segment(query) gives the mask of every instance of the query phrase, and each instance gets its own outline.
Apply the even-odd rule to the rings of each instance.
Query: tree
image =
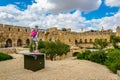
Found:
[[[104,40],[100,39],[96,39],[94,43],[93,43],[97,48],[102,49],[108,46],[108,42]]]
[[[90,30],[90,32],[95,32],[95,30]]]
[[[30,44],[29,49],[30,52],[33,52],[33,48],[32,44]]]
[[[57,54],[58,56],[62,56],[64,53],[66,56],[67,52],[71,51],[70,50],[70,46],[66,44],[59,41],[55,41],[56,45]]]
[[[42,52],[41,51],[45,53],[46,53],[47,57],[48,57],[52,60],[57,56],[62,56],[64,54],[68,54],[66,53],[70,51],[70,46],[66,44],[59,41],[54,41],[56,42],[50,41],[45,41],[44,44],[44,48],[43,48],[38,51]],[[40,45],[39,43],[38,46]]]
[[[115,35],[111,35],[110,37],[110,41],[114,47],[115,48],[119,48],[118,44],[117,46],[118,42],[120,42],[120,37],[119,37]]]
[[[38,49],[40,49],[45,48],[44,42],[41,40],[39,41],[38,42]]]
[[[66,28],[62,28],[62,31],[67,31],[67,29]]]

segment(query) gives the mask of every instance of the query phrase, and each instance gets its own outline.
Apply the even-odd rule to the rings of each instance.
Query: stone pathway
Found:
[[[40,70],[35,72],[33,72],[29,70],[24,69],[23,55],[21,54],[12,54],[13,57],[14,55],[14,59],[0,62],[0,80],[117,80],[118,75],[114,74],[108,70],[105,66],[88,61],[84,60],[77,60],[73,58],[69,58],[62,60],[54,61],[46,60],[46,62],[45,69]]]

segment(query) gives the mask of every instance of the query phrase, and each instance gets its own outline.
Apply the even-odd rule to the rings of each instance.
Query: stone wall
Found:
[[[14,48],[0,48],[0,52],[7,53],[7,54],[11,54],[16,53],[16,49]]]
[[[30,38],[29,34],[31,30],[30,28],[17,26],[7,25],[0,24],[0,47],[4,47],[2,48],[7,47],[11,47],[22,46],[20,47],[27,45],[27,42],[31,43],[31,36]]]
[[[119,36],[120,36],[120,27],[118,26],[116,30],[116,35]]]
[[[58,40],[67,44],[71,46],[77,46],[83,48],[93,48],[95,47],[91,44],[97,39],[99,39],[106,40],[108,42],[110,42],[110,36],[113,34],[117,34],[115,35],[120,36],[120,28],[119,26],[116,30],[116,33],[112,32],[112,30],[105,30],[104,31],[103,26],[101,31],[96,31],[94,30],[82,32],[72,32],[70,28],[66,29],[66,31],[60,30],[55,27],[51,28],[50,28],[44,31],[40,31],[38,36],[39,40],[43,40],[43,41],[47,40],[48,41],[54,41]],[[25,27],[16,26],[10,25],[6,25],[0,24],[0,47],[16,47],[20,46],[22,47],[31,43],[32,42],[32,38],[29,35],[29,34],[31,30],[31,28]]]

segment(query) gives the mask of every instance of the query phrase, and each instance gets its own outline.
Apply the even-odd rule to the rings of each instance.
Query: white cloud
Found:
[[[71,14],[69,13],[65,14],[61,14],[61,13],[57,15],[52,15],[52,14],[46,17],[46,19],[44,19],[43,25],[48,26],[48,28],[53,27],[58,27],[59,29],[66,28],[72,28],[73,31],[79,31],[78,28],[80,29],[80,28],[82,24],[79,25],[79,22],[83,22],[86,20],[82,17],[81,16],[80,14],[82,13],[79,11],[74,12],[76,13]]]
[[[98,7],[98,3],[99,5],[101,1],[96,0],[94,1],[89,0],[90,1],[86,2],[87,0],[80,0],[81,2],[81,4],[87,2],[85,3],[91,5],[84,6],[81,5],[77,8],[82,9],[80,10],[76,10],[73,14],[67,13],[64,14],[60,13],[56,14],[58,15],[51,14],[47,16],[45,15],[48,9],[49,10],[56,10],[56,12],[64,11],[68,11],[73,8],[73,9],[76,7],[74,7],[71,2],[71,7],[67,4],[69,3],[70,5],[70,0],[63,1],[63,2],[66,2],[62,4],[62,3],[60,0],[61,3],[58,3],[54,0],[53,1],[51,0],[46,4],[46,2],[40,2],[43,0],[37,0],[37,3],[33,3],[33,4],[28,6],[28,8],[24,11],[20,11],[16,6],[12,5],[11,5],[0,7],[0,23],[3,24],[20,25],[18,26],[35,27],[33,26],[37,25],[41,28],[43,28],[58,27],[60,29],[65,27],[66,28],[71,28],[73,32],[74,31],[78,31],[77,32],[81,31],[81,28],[84,28],[84,32],[85,30],[96,29],[101,29],[101,25],[102,26],[106,29],[111,29],[115,30],[116,27],[120,25],[119,20],[120,22],[120,11],[113,16],[109,17],[105,17],[101,19],[86,20],[83,16],[82,18],[81,11],[82,10],[86,10],[87,11],[95,9],[99,8]],[[55,9],[59,9],[58,5],[59,6],[60,6],[61,10],[57,10]],[[44,8],[49,5],[49,8],[45,9]],[[75,5],[75,2],[77,6],[77,4],[76,0],[73,4]],[[64,8],[66,3],[66,5],[67,7],[68,5],[68,8]],[[56,8],[54,8],[55,4],[57,5]],[[54,6],[52,5],[53,3],[54,5]],[[93,6],[91,6],[92,3]],[[54,3],[52,2],[55,1]],[[81,8],[79,7],[82,6]],[[46,1],[48,0],[44,0]],[[61,6],[59,5],[61,4]]]
[[[105,4],[108,6],[115,7],[113,6],[120,7],[120,0],[105,0]]]
[[[115,15],[117,13],[115,12],[110,12],[108,13],[107,11],[106,15]]]
[[[15,18],[22,13],[22,12],[18,10],[16,6],[12,5],[7,5],[9,6],[4,6],[0,7],[0,23],[6,24],[10,24],[14,22],[19,21]]]
[[[84,23],[86,24],[90,24],[88,25],[91,26],[95,28],[96,29],[101,30],[102,26],[103,26],[105,30],[112,29],[114,31],[116,31],[116,29],[119,25],[120,27],[120,22],[119,24],[120,18],[120,11],[119,11],[115,14],[113,15],[115,16],[107,17],[106,17],[99,19],[88,20]]]
[[[42,4],[42,7],[47,8],[50,12],[54,13],[65,12],[63,11],[68,12],[69,12],[69,11],[74,9],[78,9],[82,11],[87,11],[87,12],[98,9],[101,4],[101,0],[43,0],[45,1],[40,0],[36,0],[36,2],[39,2],[37,3]]]
[[[85,20],[82,16],[81,18],[81,12],[78,10],[73,14],[68,13],[64,14],[59,13],[56,15],[50,14],[52,15],[45,16],[45,15],[48,10],[53,11],[51,10],[56,10],[58,12],[64,11],[68,11],[72,9],[77,8],[83,10],[87,10],[87,11],[95,9],[98,7],[99,7],[101,0],[90,1],[86,0],[85,1],[83,0],[74,1],[74,2],[70,0],[64,1],[60,1],[56,2],[55,0],[51,1],[53,0],[48,1],[46,0],[36,0],[37,3],[33,3],[33,4],[28,6],[28,8],[24,11],[20,11],[16,6],[12,5],[4,6],[5,7],[0,7],[0,23],[7,24],[15,25],[26,26],[31,26],[29,27],[36,25],[47,27],[47,28],[50,27],[56,26],[60,28],[65,27],[70,27],[74,29],[72,30],[78,30],[78,27],[83,27],[85,26],[84,22],[83,24],[79,24],[80,21],[81,23]],[[87,5],[87,6],[82,5],[78,7],[78,5],[83,4],[83,3]],[[62,8],[62,10],[57,10],[60,8]],[[81,4],[78,4],[79,3]],[[61,5],[62,4],[64,5]],[[55,7],[57,8],[54,8]]]
[[[102,19],[101,20],[100,26],[101,25],[105,26],[105,29],[111,29],[115,31],[115,28],[116,30],[117,26],[120,26],[120,22],[119,24],[120,18],[120,10],[119,12],[114,15],[115,16],[110,17],[106,17]]]

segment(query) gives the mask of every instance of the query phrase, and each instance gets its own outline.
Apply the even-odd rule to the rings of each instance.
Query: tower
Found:
[[[116,29],[116,36],[120,36],[120,27],[119,25]]]
[[[102,26],[101,32],[105,31],[104,30],[104,27]]]

